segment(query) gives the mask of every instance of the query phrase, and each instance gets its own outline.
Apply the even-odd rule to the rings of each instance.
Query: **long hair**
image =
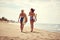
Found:
[[[36,10],[32,8],[31,7],[31,11],[34,12]]]

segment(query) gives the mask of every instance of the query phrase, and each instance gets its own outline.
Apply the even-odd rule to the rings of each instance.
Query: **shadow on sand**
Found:
[[[39,34],[41,32],[34,31],[32,32],[21,32],[24,33],[35,33]]]

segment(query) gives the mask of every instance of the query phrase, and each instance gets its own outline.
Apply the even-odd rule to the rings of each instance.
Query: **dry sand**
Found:
[[[0,22],[0,40],[60,40],[60,33],[55,32],[51,32],[43,30],[36,29],[35,28],[33,32],[30,32],[30,27],[24,27],[24,32],[20,32],[20,28],[19,25],[15,25],[3,22]]]

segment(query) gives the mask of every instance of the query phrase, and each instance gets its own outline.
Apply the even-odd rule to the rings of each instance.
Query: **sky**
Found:
[[[34,8],[35,10],[36,15],[37,13],[37,22],[35,23],[45,23],[56,24],[60,24],[60,0],[0,0],[0,19],[2,17],[6,17],[7,19],[12,20],[18,21],[18,18],[20,13],[23,8],[25,10],[23,11],[27,14],[28,20],[29,23],[29,18],[28,13],[29,15],[30,8]]]

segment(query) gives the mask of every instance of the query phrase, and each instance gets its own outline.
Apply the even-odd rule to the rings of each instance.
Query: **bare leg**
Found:
[[[22,33],[22,23],[20,26],[21,31]]]
[[[33,30],[33,23],[31,26],[31,33]]]
[[[23,30],[24,24],[21,23],[20,28],[22,33]]]
[[[31,22],[31,32],[33,32],[33,28],[34,28],[33,22]]]
[[[22,26],[22,30],[23,32],[24,25],[23,23]]]

